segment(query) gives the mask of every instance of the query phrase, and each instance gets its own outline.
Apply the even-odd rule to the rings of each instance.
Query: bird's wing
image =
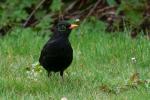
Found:
[[[60,56],[62,52],[62,48],[58,40],[52,40],[48,42],[47,42],[43,48],[41,52],[41,54],[39,59],[40,63],[43,59],[43,58],[50,57],[59,57]]]

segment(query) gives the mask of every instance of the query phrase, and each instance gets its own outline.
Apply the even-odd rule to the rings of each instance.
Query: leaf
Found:
[[[134,82],[138,82],[139,80],[139,73],[135,72],[137,73],[135,73],[130,77],[130,81]]]

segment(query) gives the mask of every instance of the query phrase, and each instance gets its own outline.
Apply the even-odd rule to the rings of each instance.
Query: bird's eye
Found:
[[[61,31],[65,31],[66,30],[66,26],[64,25],[62,25],[58,27],[58,30]]]

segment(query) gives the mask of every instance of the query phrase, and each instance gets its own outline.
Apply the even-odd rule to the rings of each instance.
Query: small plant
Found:
[[[38,62],[35,63],[30,66],[32,67],[27,67],[26,69],[27,77],[30,79],[37,81],[38,77],[39,74],[42,73],[42,68],[39,64]]]

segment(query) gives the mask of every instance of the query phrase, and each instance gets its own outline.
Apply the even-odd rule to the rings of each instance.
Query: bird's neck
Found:
[[[68,39],[69,37],[70,36],[66,33],[56,31],[56,32],[53,33],[52,37],[55,38],[61,38]]]

